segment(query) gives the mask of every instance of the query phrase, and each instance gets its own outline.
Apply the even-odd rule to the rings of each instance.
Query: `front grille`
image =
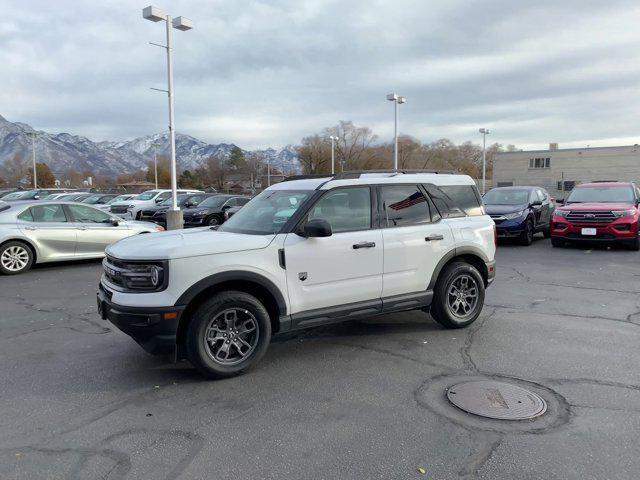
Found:
[[[127,271],[123,263],[111,257],[106,256],[103,261],[103,270],[105,277],[109,283],[121,287],[125,287],[123,275],[121,274]]]
[[[112,214],[113,213],[118,214],[123,214],[127,212],[127,206],[111,206],[110,210]]]
[[[599,224],[610,223],[617,218],[611,211],[572,211],[565,217],[569,222],[576,223],[586,223],[591,224],[595,223]]]

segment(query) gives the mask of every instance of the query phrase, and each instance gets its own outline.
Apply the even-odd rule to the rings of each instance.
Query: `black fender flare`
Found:
[[[427,290],[433,290],[441,271],[450,260],[461,255],[473,255],[480,258],[485,264],[490,263],[490,261],[486,254],[478,247],[469,246],[460,247],[454,248],[442,256],[435,268],[430,281],[427,287]]]
[[[176,301],[175,306],[186,306],[200,293],[209,288],[222,283],[230,281],[248,281],[258,284],[266,289],[274,298],[278,306],[280,316],[286,315],[287,307],[284,296],[278,287],[272,281],[261,275],[253,272],[240,270],[226,271],[211,275],[200,280],[187,289]]]

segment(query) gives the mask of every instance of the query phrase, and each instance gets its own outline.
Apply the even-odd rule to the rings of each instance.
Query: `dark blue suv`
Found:
[[[547,191],[539,187],[527,186],[519,186],[517,187],[498,187],[487,192],[483,197],[486,210],[496,224],[498,238],[517,238],[522,245],[528,245],[532,243],[534,234],[541,231],[547,239],[550,235],[550,223],[554,209],[554,205]]]

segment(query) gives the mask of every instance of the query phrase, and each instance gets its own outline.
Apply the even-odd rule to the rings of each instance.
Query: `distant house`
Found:
[[[118,187],[123,189],[127,192],[134,193],[140,193],[147,190],[151,190],[155,188],[155,183],[144,181],[131,181],[133,182],[122,183],[117,185]]]

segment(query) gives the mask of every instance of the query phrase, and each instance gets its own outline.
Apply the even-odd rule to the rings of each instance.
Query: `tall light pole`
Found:
[[[386,96],[388,101],[394,102],[394,156],[393,169],[396,170],[398,169],[398,105],[401,104],[406,103],[406,98],[395,93],[391,93]]]
[[[489,129],[484,128],[480,128],[479,131],[483,136],[483,145],[482,168],[482,194],[484,195],[486,188],[486,136],[490,133]]]
[[[155,187],[156,191],[158,188],[158,179],[157,158],[157,147],[160,145],[156,143],[153,143],[154,155],[154,169]]]
[[[34,132],[30,132],[27,134],[31,137],[32,143],[32,156],[33,178],[33,188],[37,190],[37,179],[36,164],[35,145],[35,141],[37,134],[35,131]]]
[[[338,137],[332,135],[329,137],[331,141],[331,174],[334,175],[335,173],[335,143],[338,139]]]
[[[173,18],[160,9],[154,6],[149,6],[143,9],[143,18],[155,22],[166,21],[166,45],[152,44],[166,49],[167,57],[167,90],[155,89],[166,92],[168,97],[169,117],[169,137],[170,141],[171,175],[172,205],[167,214],[167,229],[177,229],[182,228],[183,224],[182,213],[177,204],[177,176],[175,142],[174,111],[173,86],[172,47],[172,27],[179,30],[184,31],[192,29],[193,25],[192,21],[182,16]]]

